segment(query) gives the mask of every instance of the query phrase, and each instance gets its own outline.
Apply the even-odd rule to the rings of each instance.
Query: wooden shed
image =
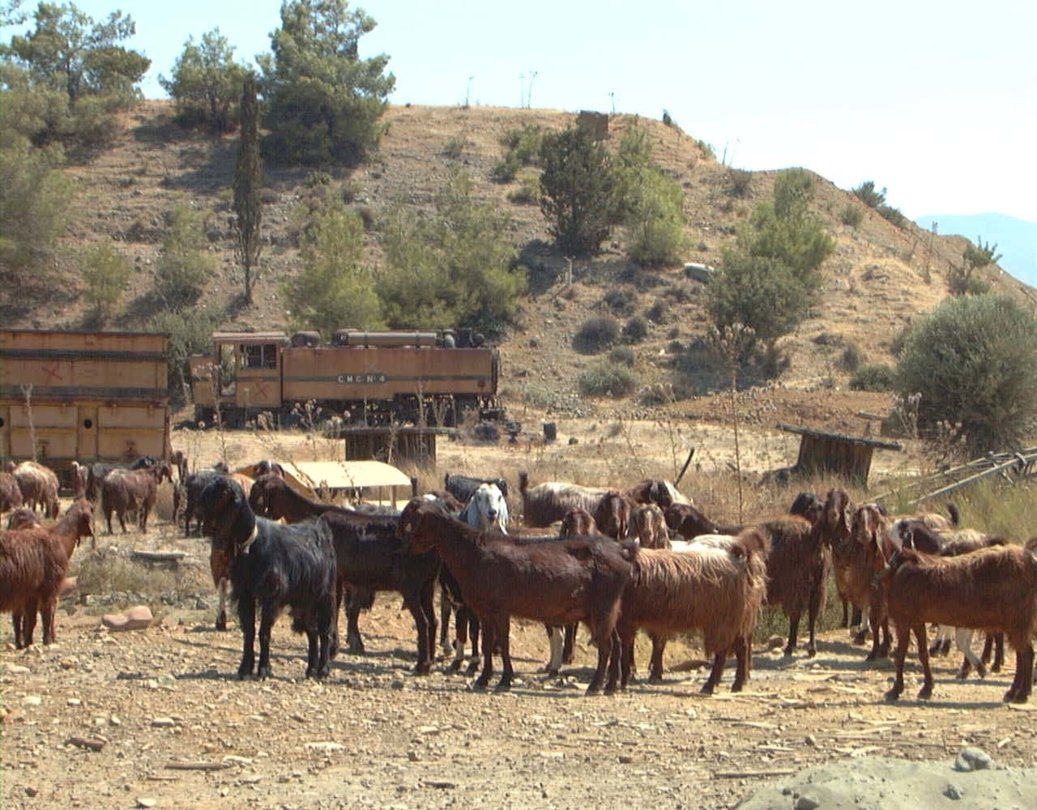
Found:
[[[874,449],[880,449],[900,451],[903,447],[898,443],[822,431],[804,427],[779,424],[778,428],[787,432],[800,435],[801,440],[798,458],[792,470],[799,474],[831,473],[863,484],[867,484]]]
[[[359,426],[343,428],[340,432],[345,441],[345,458],[349,460],[375,459],[392,463],[408,461],[424,466],[435,466],[437,457],[436,446],[438,436],[456,437],[458,431],[453,428],[398,426]]]

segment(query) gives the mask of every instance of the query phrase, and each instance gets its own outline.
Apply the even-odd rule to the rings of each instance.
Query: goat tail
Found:
[[[949,501],[946,506],[952,526],[956,528],[960,526],[960,513],[956,505]]]
[[[529,487],[528,480],[528,471],[520,471],[518,476],[520,492],[524,497]]]

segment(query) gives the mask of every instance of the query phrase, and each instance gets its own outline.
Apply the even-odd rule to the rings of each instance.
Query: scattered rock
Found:
[[[173,718],[167,717],[157,717],[151,720],[151,728],[170,728],[176,726],[176,722]]]
[[[949,783],[943,791],[943,795],[953,800],[961,800],[964,796],[964,791],[955,785]]]
[[[991,757],[979,748],[972,747],[968,747],[961,750],[956,759],[953,766],[956,771],[963,772],[970,772],[976,770],[984,770],[992,767],[994,763]]]
[[[319,742],[306,742],[304,747],[308,750],[323,753],[332,753],[345,750],[345,746],[339,743],[330,741],[323,741]]]
[[[794,806],[794,810],[816,810],[821,804],[819,800],[809,795],[801,795],[797,800]]]
[[[138,605],[118,613],[106,614],[102,617],[102,625],[110,630],[117,631],[125,631],[149,628],[154,620],[151,610],[145,605]]]

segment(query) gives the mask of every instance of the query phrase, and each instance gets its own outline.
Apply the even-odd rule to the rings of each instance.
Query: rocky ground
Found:
[[[953,679],[954,660],[941,659],[933,701],[887,704],[881,699],[891,677],[890,665],[869,666],[840,630],[825,633],[815,660],[757,649],[751,687],[739,696],[729,693],[730,671],[719,694],[703,698],[698,691],[705,678],[694,648],[676,644],[668,653],[668,674],[663,685],[636,684],[617,697],[583,697],[593,651],[581,647],[577,663],[555,679],[537,673],[547,651],[541,627],[519,627],[515,649],[520,681],[509,693],[474,692],[467,677],[438,666],[429,677],[412,676],[413,628],[396,599],[382,598],[362,621],[369,653],[337,659],[326,683],[303,680],[305,647],[282,620],[274,631],[274,678],[261,682],[236,680],[240,634],[212,630],[212,611],[170,606],[148,630],[116,634],[101,628],[96,610],[82,605],[59,617],[59,644],[15,652],[6,626],[1,660],[4,808],[85,807],[267,808],[553,806],[731,807],[757,793],[751,807],[947,807],[955,790],[969,807],[1030,807],[1037,792],[1037,749],[1031,708],[1001,704],[1012,671],[961,684]],[[954,772],[950,763],[964,746],[980,747],[1008,771]],[[799,778],[794,774],[813,765],[824,768]]]
[[[213,629],[215,603],[204,540],[183,537],[168,521],[166,492],[149,534],[110,535],[99,524],[96,548],[87,542],[72,559],[80,590],[61,603],[57,644],[16,651],[9,623],[0,626],[0,805],[4,808],[100,807],[253,808],[592,806],[732,807],[757,793],[754,807],[944,807],[1032,807],[1037,788],[1033,705],[1007,706],[1000,701],[1012,678],[1013,655],[1005,672],[964,683],[954,680],[957,658],[937,659],[934,700],[890,705],[882,700],[892,676],[890,663],[867,665],[844,631],[826,629],[814,660],[758,645],[749,690],[733,696],[730,669],[718,695],[702,697],[701,653],[694,639],[673,642],[667,650],[667,680],[661,685],[636,684],[615,697],[583,697],[594,653],[582,633],[576,664],[554,679],[539,673],[548,651],[542,627],[515,626],[513,648],[519,681],[509,693],[473,692],[469,677],[449,672],[442,661],[428,677],[413,677],[414,629],[398,598],[383,594],[362,621],[368,654],[339,657],[324,684],[303,679],[305,646],[283,618],[273,632],[274,677],[264,682],[236,680],[242,637],[235,626],[223,634]],[[516,469],[533,469],[537,481],[548,477],[623,482],[666,471],[675,446],[681,459],[692,444],[704,467],[681,486],[708,502],[711,471],[730,466],[730,440],[711,426],[564,421],[557,445],[513,448],[444,442],[431,482],[450,472],[498,471],[514,483]],[[338,451],[336,444],[321,448],[305,436],[177,432],[173,443],[203,466],[223,455],[235,466],[265,457],[300,458]],[[793,462],[796,444],[786,434],[745,432],[741,448],[753,470]],[[151,606],[156,622],[146,630],[115,633],[102,626],[101,615],[141,602]],[[950,763],[968,745],[987,751],[996,767],[974,773],[954,771]],[[131,556],[139,551],[177,552],[177,562],[145,564]],[[911,658],[906,695],[917,690],[917,663]],[[648,649],[639,646],[638,659],[645,667]],[[894,454],[878,466],[902,464]]]

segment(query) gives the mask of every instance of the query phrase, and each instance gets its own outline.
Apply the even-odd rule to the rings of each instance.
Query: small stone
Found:
[[[38,795],[39,791],[38,789],[32,786],[26,786],[24,789],[25,794],[29,797],[32,798]]]
[[[964,791],[955,785],[950,783],[943,789],[943,795],[952,800],[961,800],[964,796]]]
[[[801,795],[797,800],[794,806],[794,810],[816,810],[816,808],[820,807],[820,801],[809,795]]]
[[[325,741],[323,742],[309,742],[305,744],[305,748],[309,750],[325,753],[331,753],[341,751],[345,749],[345,746],[337,742]]]
[[[151,727],[156,728],[168,728],[175,727],[176,722],[173,718],[167,717],[158,717],[151,720]]]
[[[631,764],[634,762],[634,758],[629,755],[620,755],[619,760],[620,764]]]
[[[137,799],[137,806],[141,808],[154,808],[157,804],[157,800],[153,798],[142,797]]]
[[[23,703],[28,706],[37,707],[42,705],[42,697],[38,695],[29,695],[24,698]]]
[[[15,664],[7,664],[3,669],[4,673],[13,675],[20,674],[27,674],[30,672],[29,668]]]
[[[993,765],[993,759],[981,749],[973,747],[968,747],[961,750],[956,759],[953,766],[956,771],[963,772],[969,772],[977,770],[990,769]]]
[[[121,631],[144,629],[148,628],[153,622],[153,616],[151,610],[145,605],[138,605],[120,613],[106,614],[102,617],[102,624],[110,630]]]
[[[77,698],[69,698],[67,701],[67,705],[71,707],[77,707],[82,705],[82,701]]]
[[[813,747],[817,747],[817,740],[815,736],[811,734],[806,736],[804,741],[806,745]]]

